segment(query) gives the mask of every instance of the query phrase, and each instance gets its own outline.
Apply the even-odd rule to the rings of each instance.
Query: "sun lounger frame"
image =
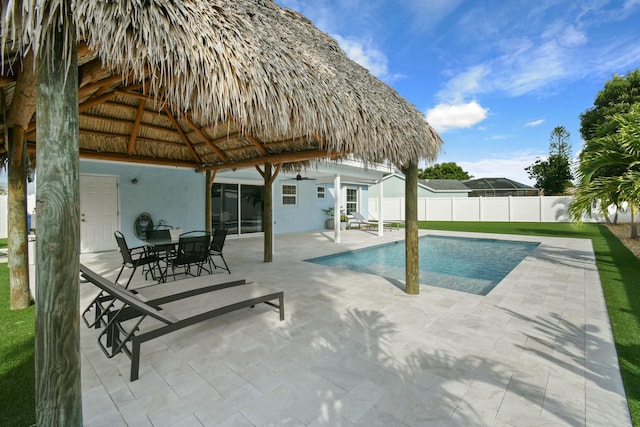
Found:
[[[218,316],[262,303],[278,308],[280,320],[284,320],[284,292],[251,283],[246,283],[242,280],[213,285],[205,285],[171,293],[167,285],[156,285],[152,288],[167,287],[155,292],[155,298],[148,299],[144,297],[144,288],[132,291],[117,285],[81,264],[80,269],[83,278],[97,286],[108,295],[123,304],[117,308],[112,304],[109,310],[102,313],[102,320],[97,321],[94,326],[104,328],[98,338],[98,344],[106,356],[110,358],[121,352],[127,355],[131,360],[130,380],[135,381],[139,378],[140,348],[142,343],[164,335]],[[229,294],[234,289],[240,290],[239,294],[251,291],[260,291],[251,298],[243,299],[191,315],[175,315],[163,306],[169,303],[218,291],[218,295]],[[162,323],[157,327],[144,332],[139,331],[140,324],[148,316]],[[124,322],[131,320],[134,323],[124,326]],[[181,282],[173,282],[179,286]],[[129,343],[131,348],[126,347]],[[277,299],[277,303],[272,302]]]

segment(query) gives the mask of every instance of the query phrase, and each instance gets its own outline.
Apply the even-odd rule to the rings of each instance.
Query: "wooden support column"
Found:
[[[273,197],[272,174],[272,168],[271,164],[267,163],[265,164],[264,187],[264,209],[263,213],[264,243],[264,262],[272,262],[273,258]]]
[[[264,196],[263,219],[264,249],[264,262],[273,262],[273,183],[278,174],[281,169],[281,164],[278,165],[274,171],[272,164],[268,163],[264,163],[264,170],[261,170],[257,165],[256,168],[263,178],[264,180]]]
[[[405,230],[406,252],[406,293],[415,295],[419,294],[419,261],[418,238],[418,208],[417,204],[418,184],[418,170],[417,163],[411,162],[404,168],[405,180]]]
[[[7,218],[8,226],[8,261],[10,289],[10,308],[14,310],[23,309],[29,306],[32,300],[29,285],[29,270],[27,240],[27,210],[26,169],[26,144],[24,140],[24,129],[19,126],[15,126],[9,130],[9,136],[11,147],[9,151],[10,160],[7,167],[8,189],[8,214]]]
[[[334,178],[334,239],[334,243],[340,243],[341,241],[340,218],[341,214],[340,210],[341,196],[341,176],[337,173]]]
[[[382,237],[383,235],[384,224],[383,221],[384,220],[383,203],[384,192],[383,189],[384,182],[381,178],[378,182],[377,208],[378,228],[378,236]]]
[[[10,291],[10,308],[14,310],[28,307],[32,300],[29,285],[29,275],[27,215],[27,155],[25,135],[25,130],[29,124],[36,110],[36,77],[32,53],[30,52],[22,59],[16,81],[13,99],[4,122],[8,130],[8,147],[9,161],[7,166],[8,188],[8,216],[7,220],[8,228],[8,260]],[[5,109],[4,98],[1,106]]]
[[[211,189],[215,178],[216,172],[206,171],[205,176],[206,185],[205,196],[205,231],[211,235],[212,233],[212,218]]]
[[[37,120],[38,132],[36,210],[38,229],[37,237],[35,338],[36,420],[38,426],[82,426],[82,403],[80,375],[79,268],[80,229],[79,212],[79,173],[77,59],[74,22],[70,16],[65,16],[62,28],[68,32],[53,31],[46,54],[37,57]],[[71,52],[65,59],[65,48]]]

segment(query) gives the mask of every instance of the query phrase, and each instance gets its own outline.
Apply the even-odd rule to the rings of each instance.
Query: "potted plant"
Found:
[[[329,217],[326,221],[326,228],[329,229],[333,229],[334,227],[334,209],[335,208],[331,207],[330,208],[322,209],[322,211]]]
[[[341,211],[340,220],[340,226],[341,230],[346,230],[348,225],[349,218],[348,217],[344,212],[345,211]]]
[[[327,229],[334,229],[334,208],[330,207],[322,210],[329,218],[327,219],[326,224]],[[342,209],[339,219],[340,219],[340,224],[341,230],[346,230],[348,223],[349,218]]]

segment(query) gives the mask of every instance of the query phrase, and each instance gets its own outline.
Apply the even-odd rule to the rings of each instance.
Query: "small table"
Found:
[[[168,260],[171,254],[175,249],[179,242],[178,238],[174,239],[168,238],[152,239],[154,238],[146,240],[146,245],[150,247],[155,248],[157,252],[164,251],[165,253],[165,265],[164,272],[159,264],[160,280],[159,278],[158,283],[166,282],[167,272],[168,274]]]

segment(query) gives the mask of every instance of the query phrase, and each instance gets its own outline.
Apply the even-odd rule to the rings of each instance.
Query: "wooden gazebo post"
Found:
[[[264,179],[264,200],[263,215],[264,249],[264,262],[273,262],[273,183],[283,165],[279,164],[274,171],[272,163],[264,163],[264,170],[260,169],[260,167],[256,165],[256,169]]]
[[[10,290],[10,308],[14,310],[26,308],[30,305],[31,299],[29,285],[29,278],[27,240],[27,202],[26,179],[26,144],[24,140],[24,129],[19,126],[15,126],[9,130],[10,142],[12,146],[7,170],[8,184],[8,252],[8,259]]]
[[[207,170],[205,174],[205,231],[211,235],[212,233],[212,225],[211,221],[212,215],[211,190],[215,177],[215,172]]]
[[[29,287],[29,269],[27,244],[27,212],[26,163],[27,157],[25,131],[35,112],[36,100],[35,72],[33,60],[33,53],[29,52],[23,59],[16,82],[12,103],[7,116],[7,125],[9,138],[8,187],[8,264],[10,275],[10,308],[13,310],[26,308],[31,302],[31,295]]]
[[[79,210],[78,73],[75,23],[68,14],[61,29],[51,31],[48,45],[37,58],[37,114],[38,136],[37,169],[38,185],[36,189],[38,236],[36,287],[35,347],[36,413],[37,425],[82,426],[82,414],[79,317]]]
[[[406,292],[409,294],[419,294],[419,260],[418,237],[418,211],[417,207],[418,179],[418,170],[417,163],[412,161],[407,164],[403,169],[405,176],[405,230],[406,252]]]

